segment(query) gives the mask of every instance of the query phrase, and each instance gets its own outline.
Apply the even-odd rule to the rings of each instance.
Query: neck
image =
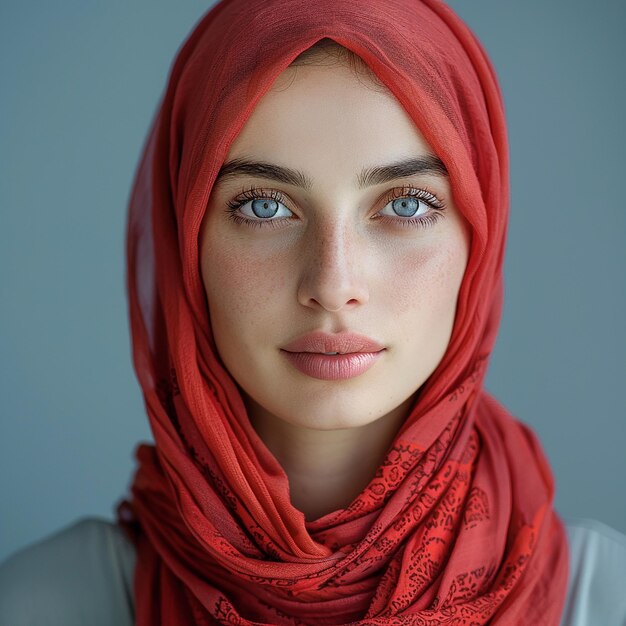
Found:
[[[247,402],[251,422],[258,435],[282,466],[289,480],[291,501],[294,507],[303,512],[307,521],[312,521],[336,510],[346,508],[363,490],[369,483],[382,463],[390,445],[407,415],[413,400],[412,396],[390,413],[368,424],[351,428],[324,430],[306,427],[288,422],[269,413],[249,398]]]

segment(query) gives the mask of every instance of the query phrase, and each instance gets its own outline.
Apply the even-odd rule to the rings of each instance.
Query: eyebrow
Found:
[[[395,162],[390,164],[364,168],[357,177],[356,181],[360,189],[419,174],[429,174],[444,177],[449,175],[443,162],[434,155],[428,154]],[[274,164],[242,158],[236,158],[224,164],[216,176],[215,184],[226,179],[244,175],[276,181],[310,190],[313,185],[312,180],[302,171]]]

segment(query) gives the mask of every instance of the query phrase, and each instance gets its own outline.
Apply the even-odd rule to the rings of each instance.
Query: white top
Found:
[[[6,626],[132,626],[134,619],[132,584],[135,561],[134,548],[117,525],[104,519],[85,518],[17,552],[0,565],[0,624]],[[598,521],[586,519],[564,519],[570,547],[570,576],[565,609],[559,626],[626,626],[626,535]]]
[[[568,536],[570,551],[570,569],[567,598],[560,626],[626,626],[626,535],[599,521],[588,519],[564,519]]]

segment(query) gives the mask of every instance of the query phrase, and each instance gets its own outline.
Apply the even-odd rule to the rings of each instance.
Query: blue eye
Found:
[[[425,227],[433,224],[442,217],[445,205],[438,197],[424,189],[409,187],[404,187],[393,190],[387,197],[387,203],[374,217],[395,226],[416,227]],[[227,202],[227,211],[231,220],[239,224],[257,227],[269,226],[274,227],[282,227],[295,214],[285,206],[287,201],[281,192],[274,190],[265,190],[254,187],[244,191],[239,197]]]
[[[387,196],[387,204],[378,212],[377,217],[394,225],[406,227],[426,227],[432,225],[443,216],[445,205],[437,196],[424,189],[405,186],[406,187],[395,189]]]
[[[267,218],[274,217],[278,210],[279,206],[278,202],[274,200],[270,199],[256,199],[251,202],[251,209],[255,216],[261,218]]]
[[[443,209],[443,204],[436,196],[425,190],[408,187],[393,190],[393,191],[387,199],[389,201],[378,214],[385,216],[411,218],[415,217],[420,218],[432,209]]]
[[[290,217],[294,214],[284,205],[284,200],[283,195],[275,191],[265,192],[253,189],[246,192],[240,197],[228,203],[229,209],[233,215],[238,212],[241,216],[245,216],[252,221],[272,221],[271,218],[283,218]]]
[[[404,217],[411,217],[415,215],[419,208],[420,200],[416,198],[412,197],[405,197],[407,198],[396,199],[391,203],[393,211],[398,215]]]

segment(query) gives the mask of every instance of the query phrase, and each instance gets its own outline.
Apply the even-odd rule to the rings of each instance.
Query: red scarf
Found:
[[[492,67],[477,39],[449,8],[435,0],[224,0],[198,23],[177,55],[138,170],[130,203],[127,239],[129,300],[134,360],[156,445],[137,448],[138,468],[132,487],[132,500],[119,506],[120,523],[133,532],[138,554],[134,588],[138,626],[207,624],[336,625],[478,625],[482,624],[558,626],[566,593],[568,555],[565,531],[552,506],[554,486],[550,468],[536,436],[481,388],[500,319],[503,294],[502,267],[508,215],[508,151],[501,97]],[[454,329],[446,354],[423,388],[380,468],[365,490],[346,508],[310,522],[289,501],[287,476],[252,429],[235,383],[216,356],[199,268],[198,231],[212,186],[229,147],[258,100],[296,55],[326,36],[357,53],[396,96],[447,168],[456,203],[472,227],[471,251],[459,295]]]

